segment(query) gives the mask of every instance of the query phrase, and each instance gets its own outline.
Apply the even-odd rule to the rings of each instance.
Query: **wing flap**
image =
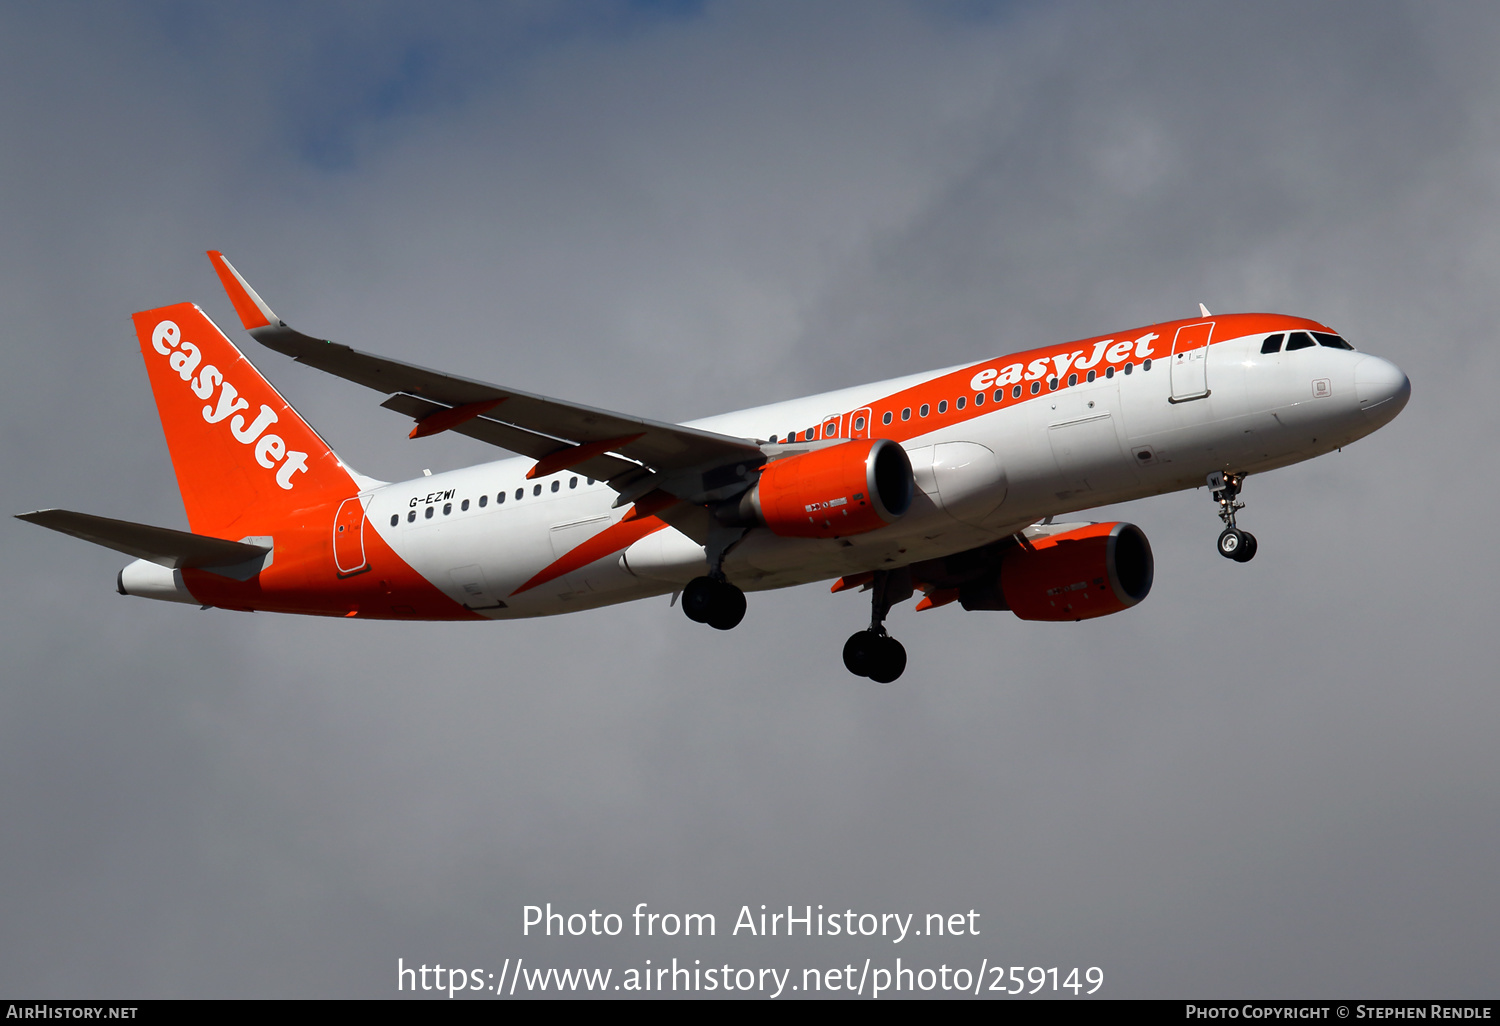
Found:
[[[455,432],[540,461],[576,447],[571,441],[556,438],[481,415],[469,419],[451,428]],[[638,475],[643,469],[639,463],[606,454],[599,454],[569,467],[588,476],[609,482],[626,474]],[[381,404],[385,408],[410,416],[420,423],[429,417],[438,415],[451,408],[419,396],[397,393]]]

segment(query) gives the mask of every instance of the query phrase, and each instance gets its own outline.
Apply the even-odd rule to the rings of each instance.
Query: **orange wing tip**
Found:
[[[499,405],[505,399],[501,398],[471,403],[436,412],[416,423],[408,437],[412,439],[429,436],[448,430],[477,417]]]
[[[862,587],[872,582],[874,578],[874,572],[863,572],[839,578],[830,588],[831,594]]]
[[[250,331],[280,323],[279,319],[264,301],[233,267],[220,251],[210,250],[207,254],[237,314],[246,330]]]
[[[644,436],[644,432],[631,435],[584,443],[559,450],[542,458],[529,470],[526,476],[528,480],[565,470],[600,455],[620,448]]]

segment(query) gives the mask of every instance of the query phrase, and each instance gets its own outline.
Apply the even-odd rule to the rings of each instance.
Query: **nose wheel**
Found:
[[[1224,529],[1218,538],[1217,547],[1220,555],[1238,562],[1247,562],[1254,557],[1258,544],[1254,535],[1234,527]]]
[[[1225,527],[1218,538],[1217,547],[1221,556],[1242,563],[1250,561],[1256,554],[1258,544],[1254,535],[1237,527],[1236,513],[1246,505],[1237,499],[1243,484],[1244,475],[1217,471],[1208,475],[1207,482],[1213,497],[1220,507],[1218,514]]]
[[[900,677],[906,668],[907,654],[901,643],[887,634],[883,622],[893,604],[910,597],[913,591],[909,567],[894,571],[877,571],[871,584],[872,598],[872,619],[869,627],[850,636],[843,647],[843,660],[847,669],[857,676],[866,677],[880,684],[891,683]]]

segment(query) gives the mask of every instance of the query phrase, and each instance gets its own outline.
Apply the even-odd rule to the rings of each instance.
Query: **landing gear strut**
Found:
[[[910,569],[903,568],[896,571],[877,571],[872,582],[872,616],[869,628],[851,635],[843,647],[843,661],[850,672],[882,684],[890,683],[902,676],[908,659],[903,645],[886,633],[883,622],[891,606],[910,597],[913,592]]]
[[[1242,563],[1250,561],[1256,553],[1258,544],[1254,535],[1236,527],[1236,513],[1246,505],[1237,499],[1242,487],[1244,475],[1216,471],[1208,475],[1207,483],[1220,507],[1218,515],[1226,527],[1218,537],[1217,548],[1222,556]]]
[[[692,579],[683,590],[683,609],[688,618],[696,622],[705,623],[718,630],[725,631],[732,629],[742,621],[746,611],[746,599],[742,590],[728,581],[722,568],[725,555],[745,534],[745,530],[727,530],[716,525],[710,531],[710,540],[706,548],[710,563],[709,574]]]

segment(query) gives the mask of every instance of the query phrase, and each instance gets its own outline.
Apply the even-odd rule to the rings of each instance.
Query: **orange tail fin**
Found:
[[[134,314],[133,318],[192,532],[231,539],[251,528],[260,529],[269,518],[358,493],[359,487],[336,455],[195,303],[185,303]]]

